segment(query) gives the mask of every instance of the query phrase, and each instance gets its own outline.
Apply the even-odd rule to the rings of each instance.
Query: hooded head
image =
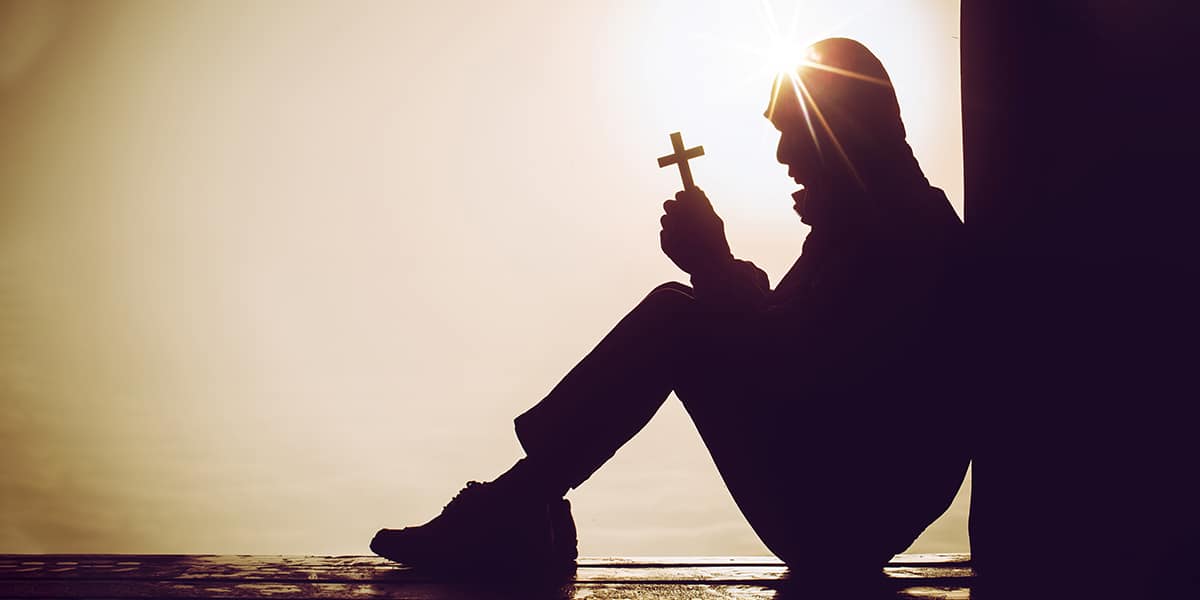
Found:
[[[766,115],[781,133],[777,156],[778,161],[787,166],[789,175],[808,191],[796,194],[797,209],[809,224],[825,220],[827,214],[886,210],[880,203],[901,188],[918,187],[926,190],[928,185],[908,145],[896,96],[887,73],[879,60],[858,41],[832,37],[809,46],[805,62],[794,71],[777,76]]]

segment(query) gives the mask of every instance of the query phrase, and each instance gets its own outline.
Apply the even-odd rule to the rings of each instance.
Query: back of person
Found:
[[[787,495],[793,497],[794,525],[777,552],[791,564],[822,564],[833,559],[844,569],[856,563],[869,570],[905,550],[920,533],[947,508],[962,481],[968,461],[967,447],[950,370],[954,354],[955,277],[963,227],[940,189],[910,190],[929,210],[898,216],[858,240],[824,240],[815,235],[806,242],[805,259],[778,285],[773,329],[788,336],[769,352],[780,359],[778,376],[769,387],[784,397],[778,419],[796,428],[795,464]]]

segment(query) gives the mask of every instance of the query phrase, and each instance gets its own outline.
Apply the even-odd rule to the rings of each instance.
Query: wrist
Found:
[[[721,278],[723,274],[728,273],[731,267],[735,264],[736,260],[732,255],[728,253],[721,257],[707,262],[698,266],[691,274],[693,278],[698,278],[702,280],[709,280]]]

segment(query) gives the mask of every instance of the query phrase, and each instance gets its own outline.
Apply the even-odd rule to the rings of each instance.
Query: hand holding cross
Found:
[[[660,245],[667,256],[684,271],[695,276],[705,277],[711,272],[733,260],[725,235],[723,222],[713,209],[704,193],[696,188],[687,160],[704,155],[703,147],[685,149],[679,132],[670,134],[674,153],[658,159],[659,168],[674,164],[678,165],[684,189],[675,195],[675,199],[664,202],[664,215],[661,219]]]
[[[692,191],[695,187],[688,160],[704,155],[703,147],[699,146],[685,150],[680,132],[670,133],[674,153],[658,158],[658,164],[660,168],[677,163],[683,184],[685,190]]]

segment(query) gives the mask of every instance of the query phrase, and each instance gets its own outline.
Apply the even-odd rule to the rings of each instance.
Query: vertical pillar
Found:
[[[1194,363],[1197,336],[1200,212],[1191,148],[1199,139],[1192,79],[1198,11],[1193,4],[1166,0],[962,0],[961,32],[966,220],[973,244],[968,313],[971,362],[963,402],[974,410],[973,445],[972,551],[984,576],[1047,574],[1061,581],[1076,568],[1111,593],[1168,584],[1171,563],[1200,545],[1199,497],[1191,476],[1199,457],[1190,413],[1199,395]],[[1111,570],[1098,567],[1105,559],[1116,563]]]

